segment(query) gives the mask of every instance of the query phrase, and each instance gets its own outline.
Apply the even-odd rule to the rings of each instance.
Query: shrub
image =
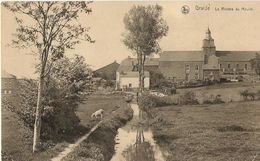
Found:
[[[229,125],[231,126],[227,126],[216,129],[221,132],[225,132],[236,131],[248,131],[248,130],[238,125]]]
[[[43,111],[42,120],[41,137],[44,139],[54,139],[59,138],[65,134],[70,133],[74,128],[78,126],[80,121],[75,112],[76,112],[79,103],[85,100],[84,94],[89,88],[90,71],[88,69],[82,57],[76,56],[73,61],[67,58],[61,59],[57,61],[55,65],[52,69],[52,74],[45,78],[44,90],[43,92],[42,101]],[[8,100],[8,98],[4,99],[3,103],[5,107],[9,108],[16,113],[24,122],[27,127],[33,128],[34,124],[35,116],[35,112],[37,101],[37,82],[33,80],[21,79],[18,83],[17,93],[16,94],[17,100],[16,102]]]
[[[147,93],[143,93],[139,98],[138,101],[139,107],[143,110],[147,111],[151,108],[155,107],[159,107],[169,105],[174,105],[178,104],[178,100],[177,97],[171,96],[167,96],[161,97]]]
[[[203,104],[217,104],[226,103],[221,99],[221,95],[215,95],[217,96],[211,95],[210,98],[203,101]]]
[[[184,105],[195,105],[199,104],[199,102],[197,98],[196,97],[195,93],[191,91],[188,91],[186,92],[182,95],[180,97],[180,103]]]

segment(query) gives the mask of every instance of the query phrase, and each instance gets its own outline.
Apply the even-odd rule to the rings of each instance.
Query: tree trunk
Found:
[[[43,74],[41,73],[38,84],[38,96],[37,101],[36,114],[34,127],[34,131],[33,146],[33,153],[39,151],[40,145],[40,140],[41,124],[42,108],[42,98],[43,82],[44,81]]]

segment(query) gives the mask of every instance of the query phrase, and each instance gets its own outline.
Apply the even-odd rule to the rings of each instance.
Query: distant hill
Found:
[[[100,68],[93,72],[95,78],[96,77],[100,77],[106,80],[116,80],[116,72],[120,64],[118,64],[115,60],[114,62],[109,64],[105,66]]]

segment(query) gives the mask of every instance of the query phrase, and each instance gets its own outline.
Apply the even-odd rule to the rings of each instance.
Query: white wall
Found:
[[[123,88],[125,86],[129,87],[130,82],[132,84],[132,88],[138,88],[139,86],[139,78],[137,77],[121,77],[120,80],[119,84],[120,88]],[[149,82],[150,84],[149,78],[145,78],[144,81],[144,86],[145,88],[149,88]]]

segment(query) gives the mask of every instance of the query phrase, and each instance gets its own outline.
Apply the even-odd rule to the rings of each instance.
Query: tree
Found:
[[[34,128],[33,153],[39,150],[40,141],[41,119],[42,114],[43,110],[42,103],[42,99],[45,77],[50,73],[53,63],[64,55],[65,49],[73,49],[76,44],[80,43],[80,40],[84,40],[86,41],[93,42],[90,37],[87,33],[89,28],[84,27],[77,21],[80,13],[90,14],[91,10],[88,6],[88,2],[51,2],[7,2],[3,4],[9,10],[16,14],[15,19],[19,26],[17,29],[16,38],[12,43],[17,47],[21,47],[25,48],[27,47],[34,48],[33,52],[39,56],[39,64],[37,67],[39,72],[38,91],[36,113],[35,123]]]
[[[167,35],[168,29],[166,22],[162,17],[162,7],[158,5],[149,5],[147,6],[133,6],[128,13],[127,12],[124,18],[124,22],[126,31],[123,35],[125,37],[123,41],[127,48],[133,51],[137,56],[137,60],[139,76],[139,89],[142,94],[144,87],[144,64],[147,56],[149,56],[154,53],[158,53],[161,50],[159,45],[159,41],[162,37]]]
[[[259,77],[260,75],[260,57],[259,53],[256,53],[255,59],[254,57],[251,61],[252,69],[256,71],[255,72]]]

